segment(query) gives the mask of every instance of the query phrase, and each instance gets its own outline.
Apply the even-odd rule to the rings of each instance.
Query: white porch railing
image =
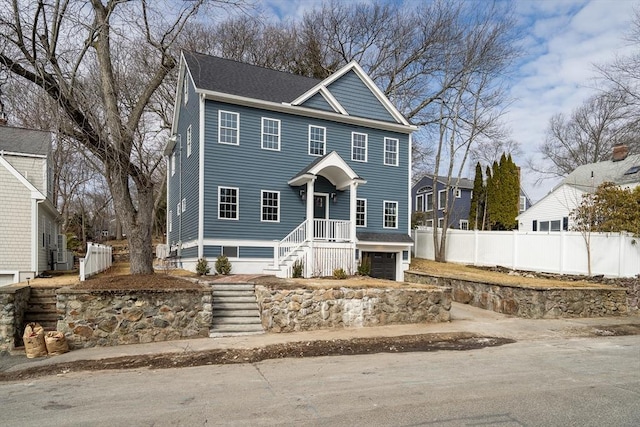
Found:
[[[316,219],[314,219],[314,239],[324,241],[350,241],[350,221],[346,220]]]
[[[80,259],[80,281],[84,281],[87,278],[93,275],[106,270],[112,265],[112,248],[113,247],[89,242],[87,245],[87,251],[85,257]]]
[[[278,264],[303,245],[307,239],[307,221],[305,220],[296,228],[278,243],[274,246],[274,261]]]

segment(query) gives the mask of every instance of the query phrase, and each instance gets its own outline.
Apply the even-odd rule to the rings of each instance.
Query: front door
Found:
[[[328,237],[327,230],[327,221],[325,221],[328,217],[328,194],[314,194],[314,237],[318,239],[325,239]]]

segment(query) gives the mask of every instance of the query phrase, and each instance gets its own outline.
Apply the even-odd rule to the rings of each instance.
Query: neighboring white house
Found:
[[[57,262],[66,262],[67,251],[57,251],[58,246],[66,246],[64,236],[59,236],[59,222],[60,216],[52,202],[51,133],[43,131],[10,127],[6,126],[6,121],[2,120],[0,124],[0,286],[23,281],[33,278],[44,271],[54,269]]]
[[[583,194],[594,191],[599,185],[605,182],[612,182],[622,187],[632,188],[640,184],[640,154],[629,155],[628,147],[624,145],[619,145],[614,148],[612,159],[605,161],[579,166],[546,196],[517,217],[519,231],[555,232],[571,230],[573,224],[570,217],[570,212],[576,208],[581,202]]]

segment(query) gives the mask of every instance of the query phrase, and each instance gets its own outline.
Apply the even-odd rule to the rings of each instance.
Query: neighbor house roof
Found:
[[[37,130],[5,126],[0,126],[0,152],[20,153],[45,156],[49,154],[51,146],[51,136],[50,132]]]
[[[625,159],[618,161],[609,160],[580,166],[573,171],[563,180],[561,184],[568,184],[584,190],[589,191],[594,189],[604,182],[611,182],[620,185],[640,183],[640,153],[633,155],[628,155]]]
[[[466,178],[460,178],[457,187],[463,189],[473,189],[474,181]],[[429,174],[425,174],[415,185],[419,185],[421,187],[428,184],[424,184],[423,180],[427,180],[429,184],[432,183],[433,175]],[[444,176],[438,176],[437,181],[442,184],[446,184],[448,178]],[[451,177],[451,185],[455,186],[458,179],[455,177]]]
[[[185,51],[183,53],[196,88],[267,101],[282,103],[290,103],[304,93],[318,84],[321,80],[275,70],[227,59]]]

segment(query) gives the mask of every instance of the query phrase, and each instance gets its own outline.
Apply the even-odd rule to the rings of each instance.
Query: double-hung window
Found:
[[[367,155],[368,135],[363,133],[352,132],[352,161],[367,162]]]
[[[187,157],[191,156],[192,150],[192,127],[193,126],[189,125],[186,132],[186,145]]]
[[[237,220],[239,216],[239,196],[237,188],[229,187],[218,187],[218,219],[228,219]]]
[[[309,128],[309,155],[320,156],[325,155],[326,145],[326,128],[310,125]]]
[[[384,137],[384,165],[398,166],[398,151],[399,143],[398,139]]]
[[[173,222],[172,214],[172,210],[169,210],[168,219],[168,230],[170,234],[172,231],[172,220]]]
[[[279,200],[280,192],[276,191],[269,191],[261,190],[261,220],[264,222],[279,222]]]
[[[426,194],[425,195],[425,211],[428,212],[433,211],[433,205],[434,207],[433,200],[433,193],[428,193]]]
[[[267,118],[262,117],[262,149],[280,151],[280,120]]]
[[[356,202],[356,226],[359,227],[366,227],[366,207],[367,203],[366,199],[357,199]]]
[[[219,113],[219,122],[218,129],[219,143],[235,145],[239,145],[239,114],[232,112],[220,110]]]
[[[414,210],[418,212],[423,212],[424,210],[424,196],[422,195],[417,195],[415,201],[415,208]]]
[[[384,201],[384,217],[383,228],[392,228],[396,229],[398,226],[397,222],[398,214],[398,202],[392,201]]]
[[[438,209],[440,210],[444,210],[446,206],[446,190],[439,190],[438,193]]]

